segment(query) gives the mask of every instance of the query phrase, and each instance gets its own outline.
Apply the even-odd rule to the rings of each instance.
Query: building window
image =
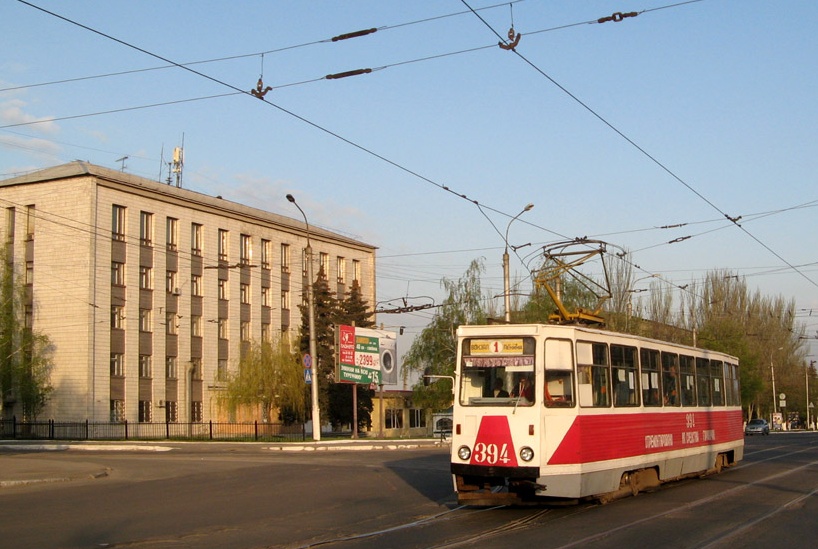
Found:
[[[124,400],[115,400],[111,399],[110,402],[110,421],[114,423],[121,423],[125,421],[125,404]]]
[[[272,339],[271,323],[262,323],[261,328],[261,335],[262,341],[266,342],[270,342]]]
[[[202,367],[201,358],[196,357],[191,359],[191,378],[194,380],[202,380]]]
[[[141,423],[148,423],[152,421],[151,412],[152,412],[151,401],[147,400],[140,400],[139,403],[138,421]]]
[[[272,244],[270,240],[262,239],[261,242],[261,258],[262,268],[267,269],[271,269],[271,262]]]
[[[290,310],[290,291],[288,290],[282,289],[281,294],[281,308],[286,311]]]
[[[166,357],[165,377],[168,379],[177,379],[177,357],[171,356]]]
[[[191,277],[191,293],[193,296],[200,297],[202,296],[202,290],[201,275],[193,274]]]
[[[166,289],[167,293],[178,295],[179,294],[177,271],[166,271]]]
[[[320,251],[319,256],[319,267],[323,272],[323,276],[328,278],[331,274],[329,268],[329,254]]]
[[[140,332],[152,332],[152,309],[140,309]]]
[[[111,305],[111,329],[124,329],[124,322],[125,318],[124,313],[124,306],[120,305]]]
[[[216,381],[227,381],[228,377],[227,364],[227,359],[219,359],[217,364]]]
[[[151,355],[139,355],[139,378],[152,378],[152,359]]]
[[[401,429],[403,426],[403,409],[387,408],[385,411],[385,428],[390,429]]]
[[[262,287],[261,290],[261,301],[262,306],[266,307],[270,307],[271,306],[270,301],[270,288],[268,287]]]
[[[410,422],[410,428],[426,428],[426,416],[423,409],[413,408],[409,410]]]
[[[240,283],[240,295],[241,303],[246,304],[251,304],[251,294],[250,285],[245,283]]]
[[[228,339],[228,319],[224,318],[218,318],[218,335],[219,339]]]
[[[153,276],[152,267],[142,266],[140,268],[140,289],[147,290],[153,290]]]
[[[34,240],[35,218],[36,218],[35,211],[35,205],[27,205],[26,208],[26,240]]]
[[[165,410],[166,422],[171,423],[176,423],[178,420],[178,405],[177,401],[166,401],[165,406]]]
[[[337,282],[342,285],[345,281],[346,271],[346,261],[344,257],[338,256],[337,259]]]
[[[218,298],[221,300],[227,300],[229,296],[228,295],[228,281],[224,279],[218,279]]]
[[[252,260],[252,239],[250,235],[240,234],[240,263],[243,265],[250,265]]]
[[[191,251],[192,255],[197,256],[202,256],[203,240],[203,226],[200,224],[192,223],[191,228]]]
[[[361,276],[361,268],[360,261],[358,260],[354,260],[352,261],[353,273],[353,281],[358,281],[360,284]]]
[[[251,338],[251,325],[249,321],[242,321],[240,325],[240,338],[242,342],[249,342]]]
[[[166,246],[168,251],[178,251],[178,219],[168,217],[166,220]]]
[[[175,312],[166,312],[166,334],[171,335],[178,335],[178,330],[177,317]]]
[[[15,239],[15,228],[16,210],[14,206],[6,208],[6,227],[5,242],[9,244],[13,243]]]
[[[126,223],[126,208],[122,206],[113,205],[112,212],[112,240],[123,241],[125,240]]]
[[[143,211],[140,214],[140,244],[144,246],[151,247],[153,244],[153,213]]]
[[[222,229],[218,229],[218,261],[228,261],[229,251],[229,231]]]
[[[25,285],[32,286],[34,282],[34,261],[26,261],[25,280]]]
[[[193,315],[191,318],[191,337],[202,337],[202,317],[199,315]]]
[[[124,359],[124,355],[121,353],[112,353],[111,356],[110,369],[110,373],[111,377],[124,377],[125,373],[124,368],[125,364]]]
[[[191,422],[201,423],[203,421],[202,408],[202,401],[191,401]]]
[[[125,286],[125,264],[120,262],[112,262],[112,271],[111,284],[114,286]]]
[[[281,269],[282,273],[290,273],[290,244],[281,244]]]

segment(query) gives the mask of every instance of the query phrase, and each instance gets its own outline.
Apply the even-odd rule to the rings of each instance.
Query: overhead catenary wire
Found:
[[[481,206],[477,201],[461,193],[457,193],[449,188],[380,155],[371,150],[296,114],[273,103],[265,101],[275,108],[313,127],[331,135],[346,143],[382,160],[405,172],[429,183],[456,196],[470,201],[477,205]],[[188,70],[193,73],[235,90],[236,94],[248,92],[200,72],[184,67],[141,48],[137,47],[75,22],[41,8],[23,0],[17,0],[23,3],[77,25],[88,30],[152,56],[181,68]],[[511,215],[482,204],[485,209],[510,217]],[[526,222],[526,224],[536,227],[533,223]],[[544,228],[538,227],[544,230],[557,234]],[[734,219],[724,214],[727,219]]]
[[[690,184],[614,125],[590,106],[558,82],[543,70],[515,49],[511,49],[521,60],[549,81],[583,108],[624,140],[668,175],[686,188],[704,202],[731,222],[749,237],[781,261],[813,286],[818,287],[818,282],[809,277],[777,252],[750,232],[738,222],[738,217],[732,217],[724,211]],[[508,43],[481,15],[473,11],[475,16],[504,43]],[[461,0],[463,4],[471,9],[466,0]],[[691,0],[684,4],[696,2],[702,0]]]

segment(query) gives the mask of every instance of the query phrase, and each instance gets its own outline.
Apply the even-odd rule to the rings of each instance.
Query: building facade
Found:
[[[66,421],[188,422],[218,419],[216,396],[228,372],[236,368],[243,348],[256,341],[299,332],[301,321],[300,306],[308,283],[305,249],[308,237],[312,247],[315,273],[322,267],[332,287],[340,297],[357,281],[367,302],[375,304],[375,247],[313,226],[307,227],[302,221],[84,162],[73,162],[0,182],[0,206],[6,211],[1,236],[6,244],[7,261],[13,262],[16,273],[30,288],[25,321],[52,340],[54,368],[50,377],[54,390],[41,416]],[[20,411],[13,395],[4,396],[4,418]],[[282,205],[296,210],[282,197]]]

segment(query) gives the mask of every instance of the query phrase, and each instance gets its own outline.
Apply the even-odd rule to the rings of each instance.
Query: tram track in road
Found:
[[[643,496],[636,508],[624,500],[603,506],[588,501],[571,507],[519,507],[499,506],[484,508],[457,506],[401,521],[394,525],[355,533],[349,530],[288,547],[299,549],[357,547],[415,547],[450,549],[477,545],[511,546],[521,540],[530,540],[546,527],[552,537],[539,539],[541,546],[565,548],[582,547],[612,547],[632,545],[635,538],[645,542],[645,532],[657,532],[656,542],[683,523],[708,524],[689,532],[695,534],[682,545],[670,543],[669,547],[694,547],[707,548],[726,547],[755,537],[790,513],[810,504],[818,493],[818,482],[810,481],[818,467],[818,446],[784,444],[767,447],[755,447],[745,455],[747,459],[723,474],[708,476],[710,480],[726,487],[706,488],[707,495],[693,496],[700,480],[686,480],[666,485],[656,493]],[[650,498],[655,498],[655,504],[641,506]],[[631,514],[641,507],[644,514]],[[661,497],[665,490],[671,497]],[[754,502],[746,507],[742,502]],[[552,535],[561,531],[563,536]]]
[[[466,506],[459,506],[443,512],[387,528],[366,532],[317,541],[307,544],[298,546],[294,549],[310,549],[320,547],[342,546],[346,544],[353,544],[367,539],[388,536],[392,534],[405,534],[415,529],[428,528],[442,523],[460,520],[472,519],[476,513],[487,513],[506,508],[508,506],[501,506],[477,509]],[[441,549],[449,549],[460,547],[469,546],[479,541],[507,533],[527,528],[536,524],[537,520],[553,510],[550,508],[538,510],[519,518],[492,527],[480,532],[464,535],[461,539],[431,544],[428,548]]]
[[[673,515],[682,514],[720,500],[734,498],[742,492],[750,489],[774,484],[774,482],[799,473],[811,467],[818,467],[818,458],[797,467],[787,469],[717,493],[691,501],[683,505],[631,521],[595,534],[584,537],[559,546],[557,549],[567,549],[586,546],[615,536],[626,531]],[[750,519],[740,524],[729,531],[702,541],[694,546],[701,549],[718,547],[732,539],[744,534],[791,507],[818,493],[818,486],[807,493],[800,492],[762,515]],[[733,470],[737,472],[741,470],[808,452],[816,452],[814,448],[804,448],[750,463],[740,465]]]

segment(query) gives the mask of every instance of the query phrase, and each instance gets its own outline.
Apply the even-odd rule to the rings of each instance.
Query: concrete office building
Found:
[[[226,372],[236,367],[243,345],[282,333],[297,334],[301,323],[300,305],[307,285],[304,249],[309,235],[298,211],[281,196],[281,209],[294,210],[291,218],[84,162],[75,162],[0,181],[0,202],[5,218],[0,230],[16,272],[31,288],[25,319],[37,331],[48,335],[54,345],[51,400],[40,417],[68,421],[186,422],[219,419],[215,395]],[[375,304],[375,247],[310,225],[315,274],[321,266],[340,297],[358,280],[367,303]],[[13,395],[4,395],[4,418],[21,411]]]

